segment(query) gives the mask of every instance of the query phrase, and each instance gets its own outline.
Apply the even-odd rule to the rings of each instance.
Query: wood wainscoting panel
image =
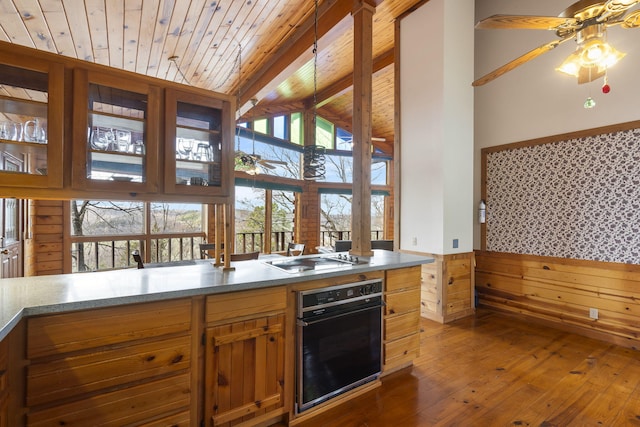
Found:
[[[640,348],[640,303],[637,297],[640,286],[640,266],[636,265],[525,255],[477,251],[476,284],[481,306],[522,315],[575,332],[631,348]],[[590,312],[597,309],[597,319],[590,317]]]
[[[474,293],[475,284],[474,265],[474,252],[467,253],[443,255],[404,251],[402,252],[411,253],[434,258],[434,263],[422,264],[421,289],[421,316],[441,323],[445,323],[471,315],[475,312]]]
[[[24,276],[32,276],[59,274],[63,273],[63,256],[64,216],[63,201],[47,200],[29,200],[29,217],[27,237],[25,241],[25,249]]]

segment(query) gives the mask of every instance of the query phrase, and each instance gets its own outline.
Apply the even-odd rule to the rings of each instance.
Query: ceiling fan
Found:
[[[635,28],[640,26],[640,9],[627,14],[628,10],[638,4],[640,0],[611,0],[605,1],[581,0],[566,8],[558,17],[515,15],[493,15],[479,22],[475,28],[480,29],[538,29],[554,31],[559,39],[542,45],[507,63],[473,82],[472,86],[481,86],[569,40],[575,38],[578,45],[576,50],[557,70],[576,76],[579,84],[590,82],[604,75],[608,67],[612,65],[609,61],[617,60],[624,56],[606,43],[606,27],[620,24],[624,28]]]
[[[243,171],[250,175],[256,175],[262,173],[261,167],[271,170],[277,169],[273,164],[284,165],[288,163],[280,160],[264,159],[259,155],[252,153],[251,154],[238,150],[235,154],[235,170]]]
[[[276,168],[275,164],[282,165],[286,165],[287,162],[279,160],[263,159],[261,155],[255,154],[255,130],[252,125],[251,129],[252,133],[252,150],[251,154],[239,150],[240,144],[239,126],[237,136],[238,144],[238,148],[235,153],[235,170],[243,171],[250,175],[256,175],[262,172],[261,167],[271,170],[277,169]],[[258,103],[257,99],[251,99],[251,103],[255,106]]]

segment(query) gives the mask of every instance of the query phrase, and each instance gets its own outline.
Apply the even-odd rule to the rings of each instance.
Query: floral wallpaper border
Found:
[[[640,264],[640,128],[486,153],[486,200],[487,206],[486,249],[492,251],[623,263]]]

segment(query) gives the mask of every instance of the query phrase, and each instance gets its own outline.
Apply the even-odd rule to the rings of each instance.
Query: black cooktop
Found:
[[[353,265],[364,264],[368,262],[367,260],[360,260],[359,258],[350,256],[347,254],[335,254],[337,255],[310,257],[288,257],[267,261],[265,263],[272,266],[289,273],[296,273],[313,270],[321,270],[346,267]]]

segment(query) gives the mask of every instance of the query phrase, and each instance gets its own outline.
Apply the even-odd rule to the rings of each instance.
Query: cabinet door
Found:
[[[130,192],[158,192],[158,130],[160,89],[140,81],[131,81],[98,72],[92,72],[77,68],[74,73],[74,145],[72,171],[74,188]]]
[[[7,341],[3,340],[0,340],[0,427],[9,427],[8,416],[8,394],[7,379],[8,361],[7,363],[8,355],[8,348]]]
[[[59,64],[8,52],[0,47],[0,186],[23,187],[62,188],[63,184],[63,147],[64,99],[64,67]]]
[[[231,160],[233,125],[230,102],[201,95],[168,89],[166,93],[165,114],[165,189],[167,193],[202,195],[229,197],[231,193],[233,174]]]
[[[205,371],[205,419],[211,419],[214,426],[225,425],[229,423],[262,418],[282,413],[284,405],[283,396],[284,368],[284,314],[280,314],[208,328],[207,333],[208,342]]]

